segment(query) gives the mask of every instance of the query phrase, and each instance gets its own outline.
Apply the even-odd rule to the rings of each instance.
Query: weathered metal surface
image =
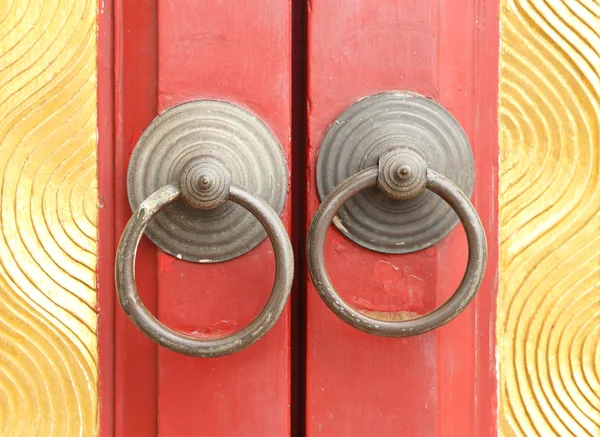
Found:
[[[384,153],[379,160],[379,168],[377,184],[377,188],[389,197],[396,200],[409,200],[419,195],[427,185],[427,167],[425,162],[419,154],[411,150],[395,148]]]
[[[474,297],[482,282],[487,259],[487,246],[484,230],[477,213],[465,194],[455,185],[444,176],[424,166],[420,167],[419,160],[414,158],[415,152],[396,149],[387,153],[382,165],[370,167],[348,178],[333,189],[322,202],[314,216],[309,229],[307,241],[308,268],[315,288],[323,300],[332,311],[344,321],[354,327],[370,334],[388,337],[405,337],[424,333],[448,323],[460,314]],[[407,186],[420,186],[421,175],[426,174],[426,188],[446,202],[457,214],[465,230],[469,247],[467,268],[460,284],[452,296],[443,304],[427,314],[407,320],[393,321],[380,320],[369,316],[359,311],[343,300],[337,292],[329,277],[325,263],[324,252],[327,231],[337,213],[349,199],[364,190],[377,186],[379,180],[397,171],[401,174],[410,174],[413,178],[398,179],[401,181],[412,181]],[[404,187],[396,187],[394,197],[399,193],[406,195]],[[418,195],[419,189],[409,190],[412,196]]]
[[[281,213],[286,198],[288,185],[287,168],[281,147],[266,126],[251,113],[233,104],[211,100],[201,100],[182,104],[165,111],[152,122],[139,139],[130,159],[127,181],[129,199],[132,210],[136,210],[145,198],[163,186],[177,182],[183,167],[190,157],[205,154],[212,155],[221,160],[231,173],[232,183],[244,188],[267,201],[277,213]],[[249,212],[230,202],[211,210],[199,210],[180,202],[162,211],[146,229],[146,235],[162,250],[178,258],[201,263],[222,262],[239,256],[251,250],[267,236],[262,227]]]
[[[386,151],[395,147],[402,147],[416,152],[424,158],[428,167],[448,177],[469,197],[472,193],[474,181],[473,158],[469,141],[461,126],[451,114],[435,101],[414,93],[404,92],[386,92],[369,96],[358,101],[341,114],[329,128],[320,146],[317,164],[317,184],[321,200],[337,185],[350,176],[377,163],[378,158]],[[341,208],[334,223],[343,234],[361,246],[378,252],[398,254],[414,252],[433,245],[448,234],[458,224],[458,218],[447,204],[431,193],[425,192],[411,200],[403,201],[392,199],[379,190],[369,189],[356,196]]]
[[[180,178],[180,186],[182,198],[188,205],[194,208],[206,210],[217,208],[228,200],[231,183],[231,175],[222,161],[211,155],[201,155],[196,158],[192,158],[184,166]]]
[[[256,217],[271,239],[275,255],[276,271],[273,287],[268,301],[258,315],[250,324],[232,334],[216,338],[199,338],[181,333],[165,326],[141,303],[135,281],[135,258],[137,246],[145,230],[152,220],[164,209],[182,199],[181,189],[175,185],[166,185],[145,199],[134,213],[124,230],[117,252],[115,277],[119,301],[124,311],[134,324],[149,338],[161,346],[178,353],[195,357],[211,358],[224,356],[241,350],[251,345],[267,333],[276,323],[284,309],[290,293],[293,278],[294,266],[293,250],[285,228],[278,215],[265,201],[243,189],[233,185],[226,191],[230,200],[245,208]],[[187,171],[181,177],[193,185],[208,180],[204,172],[192,172],[192,178]],[[191,168],[207,169],[214,161],[213,157],[205,157],[198,161],[193,159]]]

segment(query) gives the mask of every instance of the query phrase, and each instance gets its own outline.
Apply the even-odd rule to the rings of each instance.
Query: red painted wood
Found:
[[[406,339],[389,339],[374,337],[351,328],[336,318],[321,301],[309,282],[307,293],[307,315],[306,424],[308,436],[471,436],[494,435],[496,407],[494,348],[494,299],[496,291],[497,248],[497,130],[496,123],[498,36],[498,0],[442,0],[438,2],[386,0],[313,0],[308,2],[308,151],[307,215],[310,220],[319,203],[315,181],[315,163],[320,142],[327,128],[341,112],[361,97],[387,90],[410,90],[432,97],[450,110],[462,124],[473,146],[476,170],[476,187],[472,199],[486,229],[490,251],[486,279],[474,304],[453,323],[434,332]],[[333,229],[329,230],[326,257],[330,277],[343,298],[362,309],[388,312],[405,311],[424,313],[443,302],[458,284],[466,263],[466,243],[460,227],[435,247],[411,255],[395,256],[378,254],[359,247]]]
[[[282,145],[288,164],[291,160],[290,134],[291,116],[291,13],[289,0],[247,0],[238,2],[169,0],[158,2],[158,69],[159,111],[193,99],[216,99],[229,101],[248,109],[264,121]],[[218,437],[249,436],[282,437],[290,433],[289,308],[270,332],[253,346],[237,354],[217,359],[199,359],[182,356],[166,350],[159,350],[159,403],[158,432],[161,437],[180,436],[207,436]],[[162,253],[158,256],[159,318],[168,325],[188,333],[196,331],[210,336],[227,334],[249,323],[265,303],[273,282],[274,260],[270,243],[266,241],[246,255],[226,263],[201,265],[181,261]],[[282,217],[285,225],[290,229],[290,200],[289,196]]]
[[[124,227],[131,216],[126,190],[126,172],[131,151],[141,133],[157,114],[157,70],[156,66],[157,48],[157,25],[156,0],[115,0],[114,59],[115,127],[114,177],[115,227],[117,244]],[[115,437],[156,437],[158,408],[157,389],[157,346],[140,333],[116,303],[115,328],[115,361],[114,365],[115,379]],[[155,247],[148,239],[143,238],[138,249],[136,263],[136,277],[140,296],[147,307],[155,313],[157,309],[157,252]]]
[[[113,2],[98,3],[98,56],[97,60],[98,70],[98,189],[98,253],[97,276],[98,308],[98,359],[99,433],[101,437],[114,437],[114,305],[115,301],[114,270],[115,237],[114,228],[114,136],[113,51]]]

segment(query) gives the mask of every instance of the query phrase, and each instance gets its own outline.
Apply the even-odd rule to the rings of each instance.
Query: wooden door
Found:
[[[290,63],[291,15],[289,2],[285,0],[230,2],[172,1],[115,1],[115,185],[116,242],[131,213],[126,194],[126,175],[130,152],[140,135],[156,115],[179,104],[193,100],[212,99],[233,103],[253,113],[267,125],[280,143],[291,170],[291,88]],[[245,351],[223,358],[200,359],[183,356],[156,346],[141,334],[118,308],[115,329],[115,436],[207,436],[260,435],[277,437],[290,433],[290,319],[287,309],[272,331],[258,343]],[[248,324],[264,305],[273,284],[274,266],[271,244],[267,240],[242,257],[222,263],[201,265],[183,261],[160,251],[149,241],[144,241],[137,256],[138,287],[143,300],[165,324],[187,334],[211,337],[226,335]],[[289,230],[291,200],[289,196],[281,218]]]
[[[446,326],[422,335],[404,338],[382,338],[360,332],[342,322],[322,303],[311,282],[307,282],[306,363],[306,436],[486,436],[495,434],[497,401],[494,350],[494,305],[497,288],[497,187],[498,155],[496,122],[498,66],[498,2],[468,0],[435,2],[382,0],[376,1],[312,0],[308,8],[308,78],[307,221],[311,220],[319,203],[316,185],[316,164],[322,139],[326,131],[339,115],[355,102],[369,95],[389,91],[406,91],[418,93],[434,100],[450,111],[463,127],[471,143],[475,162],[475,189],[471,199],[483,222],[489,247],[489,261],[483,284],[476,299],[464,313]],[[325,261],[332,281],[343,299],[362,312],[388,320],[402,320],[427,313],[447,299],[459,283],[466,265],[466,245],[464,232],[459,226],[449,236],[430,248],[406,255],[386,255],[362,248],[333,228],[329,230],[325,251]]]
[[[600,172],[600,9],[595,1],[579,0],[6,0],[0,2],[0,435],[12,437],[302,436],[600,436],[599,176]],[[139,136],[158,114],[181,102],[205,98],[230,101],[257,115],[271,129],[284,151],[291,182],[282,217],[296,247],[297,281],[292,302],[272,332],[244,352],[215,360],[183,357],[157,347],[130,323],[115,300],[114,271],[116,244],[131,213],[125,188],[128,158]],[[315,185],[317,157],[325,131],[344,110],[363,97],[385,91],[415,91],[440,103],[455,116],[467,132],[475,158],[475,188],[472,200],[485,226],[490,252],[485,280],[473,305],[449,325],[420,336],[394,340],[371,336],[342,323],[321,301],[307,275],[304,248],[305,232],[320,202]],[[237,260],[215,265],[193,265],[169,257],[144,238],[139,250],[137,280],[143,302],[168,325],[209,336],[226,334],[246,323],[264,302],[271,286],[273,262],[268,241]],[[326,263],[342,296],[365,313],[394,320],[418,315],[441,303],[453,291],[466,261],[464,234],[460,227],[434,247],[408,255],[382,255],[353,244],[332,227],[328,235]]]

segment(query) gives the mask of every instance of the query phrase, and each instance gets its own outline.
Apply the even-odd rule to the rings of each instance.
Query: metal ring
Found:
[[[310,225],[307,242],[308,267],[315,288],[328,307],[341,319],[352,326],[370,334],[387,337],[405,337],[424,333],[448,323],[460,314],[474,297],[483,279],[487,257],[487,246],[483,226],[472,204],[463,192],[444,176],[428,168],[426,188],[435,193],[448,203],[457,214],[464,227],[468,243],[468,264],[462,280],[456,291],[446,302],[429,313],[413,319],[394,322],[378,320],[361,313],[346,303],[336,291],[328,275],[324,261],[324,248],[327,231],[337,212],[345,202],[360,191],[377,185],[379,170],[379,166],[373,166],[353,175],[342,182],[331,191],[320,205]]]
[[[274,325],[284,310],[290,293],[294,271],[293,250],[284,226],[278,215],[265,201],[237,186],[231,185],[229,195],[230,200],[250,211],[259,221],[265,229],[272,242],[276,265],[274,284],[266,305],[251,323],[242,329],[228,336],[212,339],[200,339],[180,333],[167,327],[151,314],[140,299],[135,282],[135,260],[138,244],[149,222],[162,210],[182,198],[181,189],[175,185],[166,185],[155,192],[143,201],[127,224],[120,241],[117,253],[115,275],[117,291],[120,304],[126,314],[139,329],[154,342],[175,352],[194,357],[219,357],[239,351],[251,345],[267,333]]]

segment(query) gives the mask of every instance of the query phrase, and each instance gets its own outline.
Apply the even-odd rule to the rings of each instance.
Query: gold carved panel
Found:
[[[96,21],[96,0],[0,0],[0,436],[91,436],[97,432],[97,374],[96,297],[97,220]]]
[[[500,286],[497,312],[500,406],[499,424],[501,436],[589,436],[600,437],[600,110],[600,3],[596,0],[502,0],[501,30],[499,130],[501,155],[500,173]]]

